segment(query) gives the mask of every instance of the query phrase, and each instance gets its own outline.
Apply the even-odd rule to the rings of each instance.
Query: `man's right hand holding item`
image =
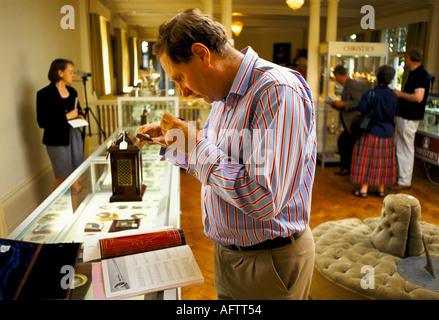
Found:
[[[136,133],[145,134],[149,135],[152,141],[146,140],[149,145],[156,143],[162,146],[171,148],[188,155],[198,141],[197,137],[199,133],[195,126],[186,121],[165,112],[160,122],[155,122],[141,126],[136,131]]]

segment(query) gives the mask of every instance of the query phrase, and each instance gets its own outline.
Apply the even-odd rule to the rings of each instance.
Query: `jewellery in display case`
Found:
[[[33,233],[38,234],[47,234],[51,232],[53,227],[54,227],[54,224],[50,223],[44,223],[46,224],[41,224],[37,225],[37,226],[33,231]]]
[[[39,235],[37,236],[32,237],[31,236],[30,241],[36,241],[34,242],[40,241],[46,238],[44,237],[46,236]]]
[[[135,219],[142,219],[147,217],[147,214],[143,213],[135,213],[137,214],[132,214],[131,217]]]
[[[53,221],[59,218],[60,216],[59,214],[55,213],[50,213],[41,217],[38,221],[38,223],[43,224]]]
[[[99,232],[101,231],[103,227],[103,223],[93,222],[89,222],[85,224],[84,232]]]
[[[138,229],[140,224],[140,219],[126,219],[124,220],[114,220],[109,230],[109,232],[114,232],[133,229]]]
[[[119,217],[118,214],[114,213],[106,212],[100,212],[102,213],[98,213],[97,216],[100,222],[101,221],[109,221],[117,219]]]

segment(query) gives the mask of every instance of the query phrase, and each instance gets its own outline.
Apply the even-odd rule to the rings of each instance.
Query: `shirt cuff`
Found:
[[[177,151],[175,149],[162,147],[160,151],[160,155],[162,155],[161,161],[165,160],[171,163],[176,166],[186,169],[187,169],[188,159],[188,155]]]
[[[215,144],[204,138],[199,140],[189,155],[188,160],[188,167],[187,172],[197,178],[203,185],[207,184],[208,179],[210,172],[215,164],[219,164],[220,160],[224,155],[222,151]]]

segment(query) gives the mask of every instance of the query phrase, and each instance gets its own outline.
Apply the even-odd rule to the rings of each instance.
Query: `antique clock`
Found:
[[[112,195],[109,202],[126,201],[141,201],[146,188],[146,187],[143,183],[142,163],[141,148],[144,142],[139,140],[133,136],[129,135],[127,131],[124,131],[119,133],[117,137],[110,146],[107,151],[110,156],[112,183]]]

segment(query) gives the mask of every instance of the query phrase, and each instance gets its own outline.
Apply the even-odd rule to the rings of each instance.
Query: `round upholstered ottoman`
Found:
[[[391,221],[396,220],[393,213],[394,209],[390,204],[386,205],[387,196],[383,204],[383,209],[380,217],[366,219],[362,221],[356,218],[325,222],[313,229],[316,251],[314,272],[309,297],[316,300],[331,299],[439,299],[439,292],[427,290],[419,287],[404,279],[398,272],[398,263],[404,258],[381,250],[376,247],[374,240],[382,238],[381,230],[387,226],[390,230],[385,233],[392,235]],[[417,229],[416,233],[423,235],[428,249],[432,258],[439,259],[439,227],[422,221],[416,221]],[[395,197],[389,200],[395,201]],[[438,269],[435,274],[439,274]]]

